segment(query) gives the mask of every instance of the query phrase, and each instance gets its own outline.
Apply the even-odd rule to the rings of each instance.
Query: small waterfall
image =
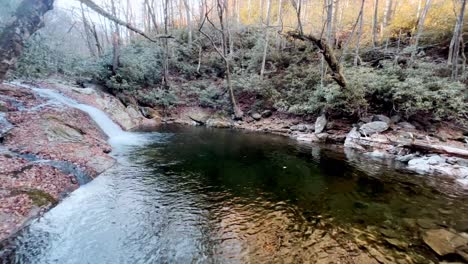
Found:
[[[132,133],[124,131],[119,125],[112,121],[107,114],[99,109],[92,106],[80,103],[70,98],[65,96],[59,92],[49,89],[41,88],[37,88],[21,83],[12,83],[15,85],[30,89],[40,96],[49,99],[52,104],[64,105],[84,111],[88,114],[109,138],[109,142],[112,146],[123,145],[138,145],[147,142],[148,138],[139,133]]]

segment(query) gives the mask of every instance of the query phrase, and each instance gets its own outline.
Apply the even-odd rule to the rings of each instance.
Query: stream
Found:
[[[14,243],[14,263],[269,263],[302,263],[314,258],[318,252],[310,241],[317,230],[330,233],[334,230],[360,230],[375,240],[362,238],[370,244],[374,243],[396,254],[416,256],[425,263],[424,259],[437,259],[418,236],[424,228],[449,227],[461,232],[468,227],[468,201],[466,193],[454,191],[450,193],[440,191],[444,184],[454,184],[429,176],[419,176],[395,170],[393,166],[372,161],[350,158],[352,154],[331,148],[297,143],[284,137],[237,131],[197,127],[161,126],[156,132],[140,133],[124,132],[102,112],[95,108],[77,103],[54,92],[40,89],[39,93],[57,102],[81,109],[89,114],[109,137],[117,164],[91,182],[81,187],[43,216],[35,220],[19,234]],[[334,240],[353,240],[353,234],[343,231],[335,236]]]

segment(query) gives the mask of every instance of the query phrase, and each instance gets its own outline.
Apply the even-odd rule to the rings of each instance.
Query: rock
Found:
[[[460,248],[459,247],[456,251],[456,255],[457,254],[463,258],[467,263],[468,261],[468,246],[464,246]]]
[[[312,125],[306,124],[297,124],[299,125],[294,125],[290,127],[290,130],[294,131],[305,132],[313,132],[314,128]]]
[[[83,141],[83,132],[79,129],[72,126],[60,120],[55,118],[49,117],[47,123],[45,124],[46,128],[46,132],[48,140],[52,142],[75,142],[77,143]]]
[[[371,152],[367,152],[363,154],[371,158],[380,159],[388,159],[393,158],[393,155],[390,154],[384,151],[376,150],[375,150]]]
[[[430,165],[434,165],[441,164],[446,162],[446,159],[438,155],[433,155],[428,158],[427,163]]]
[[[161,120],[161,117],[158,111],[150,107],[140,107],[140,110],[144,117],[151,119]]]
[[[396,157],[396,160],[400,162],[407,163],[411,160],[417,157],[416,156],[415,154],[407,154],[409,155],[400,156]]]
[[[329,134],[327,133],[318,133],[320,134],[316,134],[316,135],[320,142],[326,142],[329,136]]]
[[[113,120],[123,127],[124,130],[130,130],[135,127],[139,125],[140,121],[144,118],[138,108],[132,105],[126,107],[116,98],[112,96],[106,95],[101,96],[103,97],[97,97],[95,101],[99,108],[108,113]]]
[[[361,136],[356,127],[354,127],[347,135],[345,140],[344,147],[364,150],[364,148],[360,145],[357,142]]]
[[[388,117],[384,115],[375,115],[374,117],[373,115],[372,121],[381,121],[386,123],[389,124],[391,123],[391,119]]]
[[[6,103],[2,101],[0,101],[0,112],[6,112],[8,111],[8,107]]]
[[[206,125],[207,127],[220,128],[228,128],[232,127],[232,122],[224,118],[212,117],[206,121]]]
[[[408,243],[405,242],[395,238],[385,238],[385,241],[389,243],[389,244],[401,249],[404,249],[408,248]]]
[[[431,219],[421,218],[416,220],[416,224],[420,227],[424,229],[434,229],[438,227],[436,223],[432,220]]]
[[[361,121],[364,123],[368,123],[372,122],[373,117],[371,116],[367,116],[369,117],[361,117],[360,120]]]
[[[366,136],[369,136],[376,133],[380,133],[387,130],[389,127],[389,126],[386,122],[380,121],[376,121],[362,125],[359,129],[360,133]]]
[[[261,114],[261,115],[263,118],[267,118],[271,116],[272,116],[272,111],[270,110],[264,110]]]
[[[457,249],[468,244],[468,239],[461,236],[445,229],[433,229],[425,232],[423,236],[423,241],[435,252],[440,256],[442,256],[453,253],[456,253]]]
[[[259,113],[255,112],[254,111],[251,115],[251,116],[254,120],[259,121],[262,117]]]
[[[402,118],[398,115],[394,115],[390,118],[391,122],[391,123],[395,124],[399,122],[401,119]]]
[[[321,116],[316,119],[315,126],[315,133],[318,134],[322,133],[324,130],[327,124],[327,120],[325,115],[322,114]]]
[[[73,90],[74,92],[86,95],[91,95],[96,93],[96,91],[94,89],[90,88],[72,88],[72,92]]]
[[[319,142],[319,138],[313,133],[303,134],[305,133],[302,133],[295,135],[292,137],[299,141],[308,142]]]
[[[404,129],[411,130],[415,130],[416,128],[415,126],[408,122],[399,122],[401,123],[397,123],[397,126]]]

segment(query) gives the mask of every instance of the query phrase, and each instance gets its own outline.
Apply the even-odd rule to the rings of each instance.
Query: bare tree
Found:
[[[21,54],[26,40],[39,29],[43,26],[43,18],[44,14],[53,9],[54,0],[24,0],[18,7],[10,23],[6,25],[0,34],[0,83],[4,80],[9,69],[13,67]]]
[[[364,19],[363,12],[365,0],[362,0],[361,8],[360,12],[359,25],[357,37],[356,47],[355,52],[354,65],[357,66],[361,63],[361,60],[359,55],[361,40],[361,38],[363,30],[363,21]]]
[[[190,48],[192,44],[192,26],[190,6],[188,2],[188,0],[183,0],[185,9],[187,23],[188,31],[188,44]]]
[[[452,68],[452,79],[456,79],[458,76],[458,65],[460,50],[460,44],[462,44],[462,48],[464,46],[463,35],[463,30],[464,20],[466,5],[466,0],[462,0],[459,14],[458,14],[453,33],[453,36],[450,45],[448,63]],[[465,48],[461,49],[462,56],[464,56],[464,49]]]
[[[262,61],[260,75],[261,78],[263,78],[265,69],[266,59],[268,50],[269,40],[269,35],[270,37],[269,30],[270,23],[271,5],[271,0],[267,0],[267,13],[265,31],[264,42],[264,47]]]
[[[216,0],[216,8],[217,10],[220,28],[217,28],[213,22],[209,18],[209,12],[208,8],[206,5],[207,10],[205,10],[203,19],[201,23],[198,31],[208,39],[215,50],[222,59],[225,65],[226,71],[226,80],[231,101],[231,105],[234,115],[234,119],[242,119],[243,115],[242,111],[239,107],[236,100],[232,84],[231,67],[230,63],[231,59],[229,52],[228,54],[227,32],[225,26],[224,16],[225,14],[225,5],[224,0]],[[221,48],[217,47],[215,40],[202,30],[206,21],[208,21],[215,30],[221,34]]]
[[[377,36],[378,18],[378,12],[379,0],[374,0],[374,10],[372,28],[372,44],[374,48],[377,46]]]
[[[413,41],[411,59],[411,61],[409,62],[413,63],[417,52],[421,35],[424,29],[424,27],[425,19],[430,8],[432,3],[432,0],[426,0],[424,8],[421,14],[419,19],[417,28],[417,32]]]

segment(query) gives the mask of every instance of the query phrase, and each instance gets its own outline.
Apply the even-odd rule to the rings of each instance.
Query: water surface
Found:
[[[119,164],[78,190],[23,231],[14,242],[15,248],[14,260],[18,263],[258,263],[272,262],[300,263],[310,259],[316,253],[307,241],[313,231],[339,228],[375,231],[380,245],[407,254],[417,254],[433,260],[434,256],[418,239],[419,227],[405,224],[419,222],[456,228],[468,215],[467,194],[454,192],[449,194],[441,192],[444,185],[453,183],[436,178],[396,172],[391,166],[354,157],[352,153],[327,149],[312,145],[303,145],[282,137],[228,130],[169,126],[144,136],[149,145],[115,145],[113,153]],[[380,238],[382,230],[390,230],[390,235],[411,245],[403,249],[397,249]]]

